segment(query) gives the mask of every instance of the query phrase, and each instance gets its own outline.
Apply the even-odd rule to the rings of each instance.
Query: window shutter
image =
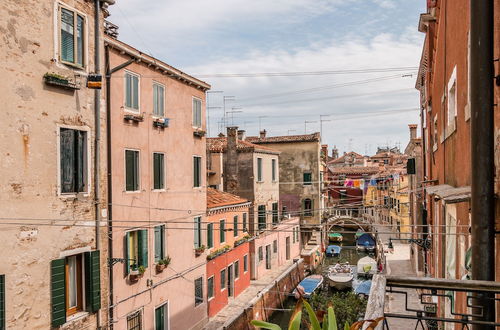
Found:
[[[66,299],[65,292],[66,294],[65,281],[65,258],[61,259],[56,259],[51,261],[51,311],[52,327],[57,327],[65,323],[66,323]]]
[[[132,87],[131,78],[132,78],[130,74],[126,73],[125,76],[125,104],[127,107],[131,107],[132,105]]]
[[[98,249],[97,251],[85,252],[85,272],[86,304],[87,304],[86,308],[89,312],[93,313],[97,311],[101,308],[101,297],[100,274],[100,252]]]
[[[0,275],[0,329],[6,329],[5,315],[6,313],[5,300],[6,295],[5,290],[5,275]]]
[[[61,128],[60,133],[60,155],[61,191],[62,193],[71,192],[75,192],[75,181],[76,181],[74,168],[75,170],[75,137],[74,130]]]
[[[411,158],[407,160],[407,174],[416,174],[415,158]]]
[[[138,86],[139,81],[137,76],[132,76],[132,80],[133,84],[132,88],[133,90],[133,102],[132,107],[135,109],[139,109],[139,103],[138,105],[139,99],[139,84]]]
[[[74,131],[75,135],[76,145],[75,149],[77,154],[75,162],[76,164],[75,172],[76,180],[76,185],[77,189],[76,192],[81,192],[85,190],[85,159],[86,159],[85,154],[86,132],[80,131]]]
[[[147,268],[148,266],[148,231],[146,230],[140,230],[138,233],[139,238],[138,242],[139,254],[138,260],[139,258],[139,266],[143,266]]]
[[[207,226],[207,248],[209,248],[213,247],[213,225],[214,224],[210,223]]]
[[[157,308],[156,307],[155,314],[155,330],[164,330],[165,328],[165,314],[164,316],[165,305]]]
[[[124,237],[124,243],[125,250],[123,256],[124,254],[125,261],[124,265],[125,267],[124,274],[127,275],[129,274],[130,268],[130,257],[129,253],[130,241],[130,232],[127,232]]]
[[[238,236],[238,216],[234,216],[233,221],[233,229],[234,237]]]
[[[153,113],[154,115],[158,115],[158,85],[154,84],[153,85]]]

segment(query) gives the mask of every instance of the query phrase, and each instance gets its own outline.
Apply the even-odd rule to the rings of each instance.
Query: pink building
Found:
[[[206,143],[204,135],[205,125],[205,92],[211,86],[186,74],[115,39],[109,37],[105,39],[108,76],[108,117],[110,138],[108,163],[110,195],[109,217],[111,221],[109,255],[111,262],[110,321],[116,329],[201,329],[207,320],[205,255],[196,255],[195,249],[201,245],[201,225],[204,221],[206,212],[206,183],[205,179]]]

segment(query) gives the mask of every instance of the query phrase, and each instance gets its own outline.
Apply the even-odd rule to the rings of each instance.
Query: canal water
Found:
[[[352,290],[355,290],[359,284],[366,280],[366,278],[358,278],[356,267],[358,260],[368,255],[367,252],[357,251],[354,242],[354,237],[351,239],[345,240],[341,242],[330,243],[330,244],[343,246],[339,257],[325,257],[322,264],[314,272],[318,274],[326,275],[329,266],[334,265],[338,262],[343,263],[347,262],[353,266],[354,276]],[[271,316],[268,321],[279,325],[283,329],[287,329],[290,317],[296,303],[296,299],[290,295],[284,302],[284,311],[280,310],[274,312]],[[321,289],[321,294],[329,295],[329,292],[335,292],[336,290],[328,287],[328,281],[324,280],[323,285],[324,285]]]

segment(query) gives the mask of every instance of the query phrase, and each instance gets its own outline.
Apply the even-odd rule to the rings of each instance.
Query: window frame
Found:
[[[193,96],[192,99],[192,127],[198,129],[202,128],[203,126],[203,115],[202,117],[203,110],[202,112],[203,107],[203,103],[202,99],[195,96]],[[195,109],[194,104],[195,106],[195,101],[199,101],[200,102],[200,106],[199,121],[199,125],[197,125],[198,123],[194,120],[198,118],[195,118]]]
[[[272,205],[272,221],[273,225],[278,225],[279,223],[279,203],[277,202],[273,202]]]
[[[455,65],[449,79],[447,86],[447,127],[455,125],[455,120],[458,114],[457,96],[458,92],[457,85],[458,87],[457,81],[456,74],[457,69],[456,65]],[[450,92],[451,94],[453,90],[453,100],[450,96]],[[452,104],[454,109],[450,109]],[[450,110],[454,110],[452,114]]]
[[[227,270],[228,269],[224,268],[222,269],[221,269],[219,273],[220,273],[220,292],[221,292],[227,289],[226,280],[227,274]]]
[[[195,303],[195,307],[196,307],[203,304],[204,303],[203,286],[203,276],[199,277],[194,280],[194,289]],[[198,296],[196,295],[197,283],[200,283],[201,285],[201,289],[200,287],[201,292],[201,296]],[[201,297],[201,302],[200,300]]]
[[[239,260],[235,260],[233,263],[234,267],[233,265],[234,271],[234,279],[235,281],[239,279],[240,277],[240,264]]]
[[[312,172],[310,171],[306,171],[304,172],[303,173],[303,185],[306,186],[312,185]],[[308,175],[309,176],[309,180],[306,181],[306,177],[304,176]]]
[[[152,152],[152,191],[157,192],[167,191],[166,190],[166,157],[164,152]],[[163,165],[161,168],[161,177],[162,179],[160,183],[161,183],[161,188],[156,188],[155,185],[156,184],[155,179],[155,155],[162,155],[163,157]]]
[[[63,2],[57,1],[55,8],[56,12],[54,25],[57,27],[54,32],[57,46],[54,47],[56,55],[55,58],[61,63],[73,67],[77,69],[84,70],[88,67],[88,48],[89,32],[88,27],[89,23],[88,19],[88,15],[76,9],[69,6]],[[62,59],[62,23],[61,19],[62,13],[62,9],[64,9],[73,12],[74,16],[74,25],[73,30],[76,31],[77,27],[76,22],[78,16],[81,16],[83,19],[83,25],[84,23],[82,34],[83,41],[82,48],[82,65],[78,64],[75,57],[75,62],[66,61]],[[77,34],[75,33],[74,36],[74,57],[77,53],[75,51],[77,48]]]
[[[243,272],[246,273],[248,272],[248,254],[245,254],[243,257]]]
[[[141,151],[138,149],[129,148],[125,148],[124,151],[124,174],[125,172],[124,179],[125,189],[123,190],[127,193],[137,193],[141,192],[141,179],[140,175],[141,171]],[[126,160],[127,151],[137,152],[138,155],[137,160],[137,189],[135,190],[127,190],[127,158]]]
[[[91,145],[91,131],[90,127],[86,126],[79,126],[58,124],[56,125],[57,133],[57,172],[57,184],[58,188],[57,193],[59,197],[64,198],[68,197],[72,198],[82,193],[84,197],[89,197],[92,190],[92,176],[91,172],[92,168],[90,150],[89,146]],[[87,189],[83,191],[78,193],[72,192],[64,193],[62,192],[61,171],[61,129],[70,129],[74,130],[85,131],[86,133],[86,181],[85,185]]]
[[[226,219],[220,219],[219,222],[219,244],[225,243],[226,241],[226,230],[225,232],[226,226]]]
[[[258,219],[258,231],[264,230],[267,229],[267,216],[266,205],[258,205],[258,209],[257,213]],[[263,215],[264,222],[261,222],[261,218]],[[261,212],[262,211],[264,212]]]
[[[154,243],[153,241],[154,247],[154,257],[155,263],[166,258],[167,254],[166,247],[166,225],[164,224],[161,224],[154,226]],[[161,228],[160,232],[161,242],[161,255],[157,260],[156,241],[156,228]]]
[[[263,250],[263,246],[259,246],[258,249],[258,261],[259,263],[263,261],[264,259]]]
[[[247,212],[243,212],[242,215],[242,231],[244,232],[248,232],[248,228],[247,224],[248,226],[247,220],[248,214]]]
[[[271,158],[272,175],[272,182],[277,182],[276,167],[277,161],[274,157],[272,160]]]
[[[208,277],[207,282],[207,301],[210,301],[215,298],[215,275],[211,275],[213,276]],[[210,281],[212,282],[211,293],[210,290],[210,284],[209,286]]]
[[[193,156],[193,188],[201,188],[203,183],[203,179],[202,170],[203,172],[202,163],[202,156],[194,155]],[[197,165],[199,166],[198,171],[199,177],[198,175],[198,180],[196,180],[196,175],[194,159],[199,159],[199,163]]]
[[[312,198],[305,198],[303,201],[303,216],[306,217],[311,217],[314,215],[313,208],[314,202]],[[310,204],[310,208],[306,208],[306,205],[309,200]]]
[[[278,243],[276,239],[274,240],[273,241],[273,250],[272,250],[274,254],[278,253]]]
[[[153,96],[153,104],[152,117],[155,118],[165,118],[165,103],[166,90],[165,85],[157,81],[153,80],[152,84]],[[162,101],[163,100],[162,108],[161,110],[161,114],[155,112],[155,108],[157,105],[155,101],[155,87],[161,87],[163,91],[162,95],[163,95]]]
[[[234,215],[233,218],[233,236],[236,237],[238,236],[238,215]]]
[[[207,249],[213,248],[214,246],[214,234],[213,236],[214,229],[214,223],[208,223],[207,226]]]
[[[66,316],[68,317],[82,311],[85,311],[85,303],[84,280],[84,261],[83,254],[73,254],[75,255],[65,256],[65,281],[66,301],[65,308],[66,312]],[[75,306],[70,306],[70,270],[69,259],[74,257],[76,261],[76,294],[77,294]]]
[[[141,330],[145,327],[142,326],[144,325],[143,322],[144,317],[143,316],[143,309],[141,308],[130,313],[126,316],[127,326],[127,330],[130,330],[129,326],[129,322],[132,318],[133,317],[138,316],[139,321],[138,322],[139,326],[139,330]]]
[[[140,103],[141,97],[141,75],[132,71],[124,69],[124,93],[123,107],[124,111],[132,113],[137,114],[141,112],[141,101]],[[137,104],[138,108],[136,109],[132,107],[127,106],[127,85],[126,83],[127,75],[129,75],[137,77],[138,81],[137,86],[138,86],[137,97]],[[132,97],[131,99],[132,103],[133,103]]]
[[[193,226],[194,234],[195,235],[196,235],[198,240],[198,244],[196,244],[196,239],[197,238],[193,237],[193,243],[194,249],[200,248],[203,244],[202,243],[202,233],[201,235],[202,229],[202,216],[198,216],[193,218],[194,223],[193,221],[194,228]]]
[[[259,183],[263,182],[263,158],[261,157],[257,157],[257,182]]]
[[[170,329],[170,305],[168,300],[163,302],[160,305],[156,306],[155,305],[154,314],[154,326],[156,327],[157,322],[156,315],[156,310],[160,308],[164,308],[165,309],[164,314],[165,312],[165,317],[166,319],[164,324],[166,327],[166,329]],[[165,308],[166,306],[166,310]]]

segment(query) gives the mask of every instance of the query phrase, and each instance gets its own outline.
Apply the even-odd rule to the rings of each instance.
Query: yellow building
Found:
[[[398,170],[393,173],[393,181],[388,192],[389,202],[389,211],[390,221],[399,233],[411,233],[409,207],[409,180],[403,167],[401,170]],[[401,235],[401,238],[411,238],[409,234],[407,235]]]

